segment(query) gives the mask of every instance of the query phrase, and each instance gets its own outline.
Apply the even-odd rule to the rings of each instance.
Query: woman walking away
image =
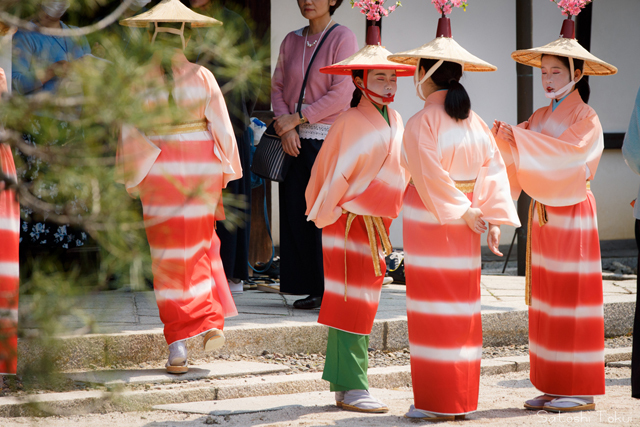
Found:
[[[14,189],[7,188],[6,178],[14,182],[17,178],[11,147],[6,144],[0,144],[0,283],[0,390],[4,375],[15,375],[17,367],[17,336],[19,285],[19,246],[20,224],[20,210]],[[6,92],[8,88],[4,70],[0,67],[0,94]],[[0,23],[0,33],[7,27]]]
[[[588,104],[589,87],[583,75],[609,75],[617,73],[617,69],[593,56],[575,40],[574,22],[570,18],[564,21],[560,38],[542,47],[513,52],[512,58],[519,63],[539,68],[542,72],[542,86],[551,104],[534,112],[529,120],[514,127],[496,120],[493,130],[509,171],[512,193],[516,198],[522,189],[533,198],[529,212],[527,259],[527,303],[529,307],[529,346],[532,384],[545,394],[524,402],[527,409],[563,412],[595,410],[594,396],[605,394],[603,291],[600,252],[595,199],[590,189],[590,181],[594,179],[604,145],[603,131],[596,113]],[[567,17],[574,13],[566,10]]]
[[[482,72],[495,71],[496,67],[470,54],[451,37],[450,21],[442,12],[435,40],[419,48],[390,56],[389,60],[418,65],[414,79],[418,96],[425,101],[425,106],[408,121],[404,136],[402,164],[410,172],[412,180],[405,195],[403,222],[408,323],[414,402],[405,416],[430,421],[462,419],[477,409],[479,389],[482,346],[482,329],[480,300],[481,234],[488,228],[487,245],[499,257],[500,225],[520,226],[515,207],[510,197],[507,171],[490,130],[480,117],[471,109],[471,102],[465,88],[460,82],[463,72]]]
[[[380,46],[380,26],[371,26],[368,30],[366,47],[347,59],[332,66],[323,68],[320,72],[341,75],[351,75],[356,87],[351,104],[352,108],[341,114],[331,128],[319,153],[306,191],[307,215],[322,231],[325,290],[318,322],[329,327],[326,360],[323,378],[330,382],[330,389],[336,393],[336,404],[343,409],[364,412],[388,412],[387,406],[370,395],[367,376],[369,336],[378,307],[385,270],[384,255],[380,252],[378,238],[386,254],[392,252],[388,234],[392,219],[398,216],[408,179],[400,164],[400,150],[403,132],[403,122],[399,114],[387,106],[392,102],[397,89],[396,76],[411,76],[415,67],[392,63],[385,58],[391,53]]]
[[[155,294],[170,353],[166,366],[169,373],[185,373],[189,369],[185,339],[204,334],[203,347],[205,351],[218,350],[224,343],[224,317],[238,315],[231,295],[220,258],[220,242],[215,231],[215,219],[221,219],[221,192],[228,182],[242,177],[242,170],[232,127],[222,94],[214,77],[206,68],[188,62],[183,52],[186,42],[183,32],[186,24],[201,26],[221,25],[219,21],[193,12],[176,0],[164,0],[150,11],[122,21],[121,25],[140,26],[154,22],[153,40],[159,39],[165,55],[170,55],[158,70],[158,75],[148,78],[169,79],[170,90],[147,100],[149,106],[167,104],[177,107],[187,119],[183,122],[161,125],[145,135],[132,126],[123,126],[121,143],[118,149],[118,163],[127,191],[131,194],[140,193],[146,230],[151,250]],[[179,28],[158,25],[166,22],[177,23],[183,27]]]
[[[341,4],[343,0],[297,0],[300,11],[309,22],[308,26],[290,33],[283,40],[272,82],[272,104],[276,119],[275,129],[282,138],[283,150],[294,158],[284,182],[279,185],[280,237],[280,291],[284,293],[309,296],[294,302],[294,309],[312,309],[320,307],[324,290],[322,251],[322,232],[313,222],[307,222],[305,192],[314,162],[331,125],[341,113],[347,109],[351,98],[352,86],[347,76],[320,74],[319,69],[345,59],[357,51],[357,41],[353,32],[344,26],[337,26],[328,34],[322,48],[318,47],[326,33],[336,24],[331,15]],[[309,75],[300,113],[297,105],[305,74],[308,69]],[[309,70],[309,62],[315,53],[315,58]]]

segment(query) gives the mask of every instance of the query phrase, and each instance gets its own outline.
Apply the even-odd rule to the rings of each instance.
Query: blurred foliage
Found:
[[[147,244],[140,202],[129,197],[122,185],[115,183],[115,156],[119,132],[122,124],[132,124],[143,131],[152,129],[159,123],[181,122],[181,112],[170,106],[160,105],[151,108],[145,104],[145,99],[169,88],[172,82],[148,78],[158,70],[158,64],[173,54],[170,50],[151,43],[148,30],[122,27],[116,23],[87,37],[94,56],[73,61],[55,93],[42,92],[24,97],[14,91],[11,95],[5,94],[0,105],[0,116],[6,130],[4,142],[23,154],[14,156],[19,177],[17,185],[21,203],[38,216],[64,224],[74,224],[87,232],[97,244],[97,263],[88,273],[85,265],[65,265],[55,258],[35,260],[28,265],[29,275],[21,285],[21,293],[30,293],[28,311],[22,310],[29,332],[23,332],[22,340],[36,340],[51,353],[28,367],[33,377],[49,378],[56,353],[54,336],[64,331],[64,323],[57,320],[75,310],[69,303],[84,292],[130,284],[133,289],[142,289],[151,278],[149,248]],[[199,63],[207,64],[215,60],[222,91],[253,90],[269,87],[269,73],[262,72],[269,67],[269,51],[242,31],[228,25],[204,31],[194,31],[186,52],[188,57],[196,56]],[[70,9],[62,19],[64,23],[87,25],[87,17],[104,17],[121,4],[120,0],[72,0]],[[6,0],[0,3],[0,10],[29,21],[38,12],[40,0]],[[244,218],[232,208],[244,207],[245,201],[224,195],[228,224],[232,227],[243,223]],[[47,165],[23,181],[27,157]],[[36,134],[44,144],[25,145],[22,134]],[[63,133],[56,121],[42,118],[54,118],[65,122]],[[158,1],[152,1],[146,8],[152,8]],[[252,28],[251,21],[245,16],[248,27]]]

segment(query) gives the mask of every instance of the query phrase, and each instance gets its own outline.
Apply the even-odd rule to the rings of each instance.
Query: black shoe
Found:
[[[311,309],[320,308],[322,301],[322,296],[309,296],[309,297],[295,301],[293,304],[293,307],[299,309]]]

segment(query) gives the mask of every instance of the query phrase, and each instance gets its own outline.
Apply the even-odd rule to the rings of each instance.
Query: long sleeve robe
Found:
[[[447,91],[437,91],[427,98],[424,108],[408,121],[404,136],[402,164],[410,172],[413,184],[408,187],[404,200],[403,224],[407,294],[407,312],[415,408],[439,414],[458,415],[477,410],[482,346],[482,328],[480,304],[480,236],[468,227],[462,216],[470,207],[482,209],[484,220],[494,224],[520,225],[510,194],[507,171],[491,132],[483,121],[471,110],[468,119],[457,121],[447,114],[444,107]],[[467,184],[474,181],[473,189]]]
[[[117,155],[118,176],[130,194],[140,194],[147,235],[151,251],[154,288],[166,339],[168,344],[198,335],[214,328],[223,329],[224,317],[238,315],[220,259],[220,242],[215,231],[215,220],[224,218],[221,206],[221,192],[228,182],[242,176],[239,155],[232,127],[222,94],[211,72],[205,68],[188,62],[183,55],[176,55],[173,66],[174,80],[173,97],[177,105],[186,112],[186,122],[204,123],[205,129],[190,130],[179,133],[171,132],[164,134],[160,127],[156,135],[148,136],[131,126],[123,127]],[[149,104],[166,102],[168,93],[150,100]]]
[[[358,106],[343,113],[332,126],[314,164],[306,193],[308,219],[323,229],[323,244],[325,292],[318,322],[345,331],[365,335],[370,333],[378,306],[383,276],[374,275],[372,256],[362,215],[382,217],[388,230],[391,220],[397,217],[402,206],[402,197],[409,178],[400,165],[400,155],[403,126],[400,114],[388,108],[390,125],[371,102],[363,98]],[[343,214],[343,209],[358,215],[351,226],[347,240],[346,258],[347,266],[347,301],[345,301],[345,231],[347,215]],[[379,251],[377,255],[384,269],[384,259]]]
[[[594,110],[583,102],[576,89],[553,110],[552,105],[537,110],[527,122],[513,128],[515,143],[511,145],[502,139],[497,140],[509,169],[513,196],[517,196],[522,188],[537,202],[545,205],[547,224],[540,221],[538,209],[534,210],[530,230],[531,305],[529,309],[529,336],[531,367],[531,381],[536,388],[547,394],[570,396],[590,396],[604,394],[604,328],[602,274],[595,198],[585,182],[594,178],[604,146],[602,128]]]

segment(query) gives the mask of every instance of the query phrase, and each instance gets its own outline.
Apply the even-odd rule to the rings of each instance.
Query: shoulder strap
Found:
[[[297,112],[300,112],[302,107],[302,102],[304,95],[309,74],[314,60],[317,54],[320,50],[324,42],[328,37],[331,32],[340,25],[336,23],[328,30],[320,41],[318,46],[310,60],[307,70],[305,74],[301,91],[298,102]]]

